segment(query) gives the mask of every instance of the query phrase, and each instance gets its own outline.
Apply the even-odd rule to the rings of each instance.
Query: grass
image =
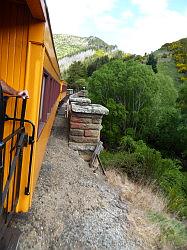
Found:
[[[158,68],[158,72],[162,73],[162,74],[170,76],[173,80],[175,84],[175,85],[178,89],[181,85],[181,83],[179,79],[181,78],[182,74],[178,73],[174,60],[172,60],[168,62],[159,62],[157,68]]]
[[[135,183],[129,180],[127,176],[115,170],[107,170],[106,173],[109,183],[114,186],[120,189],[120,198],[122,202],[128,203],[129,211],[127,218],[131,226],[130,234],[138,237],[138,241],[142,249],[166,249],[170,250],[175,249],[187,249],[187,232],[184,223],[180,221],[175,218],[173,218],[171,214],[167,213],[167,200],[159,193],[154,193],[154,185],[147,185],[147,186]]]
[[[165,244],[165,243],[169,242],[171,246],[175,246],[176,248],[181,247],[185,248],[185,245],[187,248],[187,241],[186,243],[187,237],[187,231],[184,224],[179,221],[175,219],[170,217],[169,215],[160,213],[151,212],[149,215],[150,221],[151,221],[159,226],[160,230],[160,240],[161,244]]]
[[[158,71],[164,74],[166,74],[170,76],[174,81],[176,83],[176,87],[179,88],[182,82],[187,80],[186,75],[187,55],[186,57],[187,45],[187,38],[186,38],[167,44],[163,45],[162,48],[156,51],[155,54],[159,60],[158,61]]]

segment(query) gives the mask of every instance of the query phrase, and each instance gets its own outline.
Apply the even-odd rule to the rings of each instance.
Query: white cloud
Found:
[[[111,11],[114,7],[117,0],[101,0],[103,1],[97,0],[93,1],[87,0],[71,0],[65,1],[59,0],[53,1],[55,0],[47,0],[48,7],[49,9],[53,32],[56,33],[66,33],[78,35],[84,35],[83,32],[82,26],[86,22],[91,19],[95,19],[99,16],[107,14],[107,12]]]
[[[132,3],[138,6],[140,10],[143,14],[147,14],[160,13],[164,12],[167,9],[168,5],[168,0],[132,0]]]
[[[88,0],[81,0],[77,1],[80,3],[81,2],[87,11],[85,14],[90,16],[94,16],[105,13],[106,12],[111,11],[114,7],[117,1],[118,0],[96,0],[92,1]],[[81,13],[83,11],[82,9]]]
[[[94,17],[94,22],[96,26],[98,31],[105,32],[115,32],[117,28],[120,23],[121,22],[117,19],[113,17],[108,15],[103,15],[105,16],[99,16],[95,18]]]
[[[170,42],[187,36],[185,30],[185,26],[187,23],[187,11],[182,13],[175,11],[171,11],[168,6],[168,0],[131,0],[134,6],[138,8],[139,12],[132,12],[136,9],[129,9],[124,10],[122,9],[117,18],[112,15],[114,9],[121,0],[97,0],[93,1],[87,0],[70,0],[66,1],[58,0],[47,0],[47,2],[49,9],[53,32],[56,33],[64,33],[82,36],[95,35],[107,42],[111,44],[117,44],[119,48],[127,52],[142,54],[158,49],[162,45],[167,42]]]
[[[125,10],[122,14],[121,16],[125,21],[128,20],[128,19],[133,17],[134,15],[134,13],[130,10]]]
[[[187,22],[187,11],[183,14],[176,11],[171,11],[168,7],[167,0],[132,0],[133,3],[137,5],[140,9],[141,13],[144,13],[144,15],[137,16],[132,26],[121,29],[119,38],[118,36],[119,44],[118,42],[120,48],[128,52],[142,54],[153,51],[157,49],[165,43],[174,41],[182,38],[187,36],[184,26]]]

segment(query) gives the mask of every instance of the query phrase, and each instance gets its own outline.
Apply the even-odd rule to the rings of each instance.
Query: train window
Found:
[[[39,123],[38,136],[39,136],[44,126],[47,121],[53,107],[60,93],[60,85],[49,73],[45,71],[43,75],[42,86],[41,93],[40,106],[39,119]]]
[[[43,114],[43,108],[44,104],[43,106],[44,102],[44,94],[45,90],[44,92],[45,88],[47,79],[47,75],[45,74],[43,75],[42,88],[41,92],[40,107],[39,120],[42,121],[43,119],[42,120],[43,116],[42,118]]]

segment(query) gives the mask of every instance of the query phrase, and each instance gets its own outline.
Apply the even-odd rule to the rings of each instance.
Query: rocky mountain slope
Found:
[[[95,50],[91,49],[85,51],[79,52],[78,53],[71,56],[66,56],[58,61],[59,63],[61,72],[62,72],[67,69],[68,69],[71,64],[75,62],[81,61],[81,62],[85,60],[87,58],[92,56],[93,54],[94,56]]]
[[[82,61],[83,61],[87,58],[92,56],[95,52],[96,51],[101,49],[105,51],[109,51],[109,52],[114,50],[118,48],[117,47],[116,45],[109,45],[105,42],[99,38],[93,36],[87,37],[81,37],[77,36],[60,34],[56,34],[55,36],[54,34],[54,41],[58,59],[61,71],[62,72],[68,68],[73,62]]]
[[[56,34],[54,37],[54,41],[56,49],[60,67],[62,72],[67,69],[73,62],[82,61],[89,57],[93,56],[96,51],[101,49],[107,52],[110,52],[118,49],[116,45],[110,45],[105,42],[99,38],[93,36],[87,37],[81,37],[77,36],[60,34]],[[177,41],[170,43],[165,44],[159,49],[154,52],[154,54],[158,60],[158,71],[163,74],[168,75],[174,80],[176,86],[180,87],[182,83],[187,81],[187,38],[184,38]]]
[[[61,59],[67,56],[71,56],[79,53],[84,51],[91,50],[99,50],[97,49],[111,50],[116,49],[117,46],[109,45],[105,42],[99,38],[93,36],[87,37],[82,37],[70,35],[59,34],[55,34],[54,37],[54,41],[57,53],[58,60],[59,59]]]

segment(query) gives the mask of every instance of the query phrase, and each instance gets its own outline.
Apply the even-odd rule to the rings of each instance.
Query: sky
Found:
[[[159,48],[167,42],[175,41],[185,37],[187,37],[187,0],[46,0],[48,6],[53,34],[67,34],[85,37],[90,36],[96,36],[102,39],[109,44],[117,45],[119,49],[127,53],[140,54],[149,53]]]

